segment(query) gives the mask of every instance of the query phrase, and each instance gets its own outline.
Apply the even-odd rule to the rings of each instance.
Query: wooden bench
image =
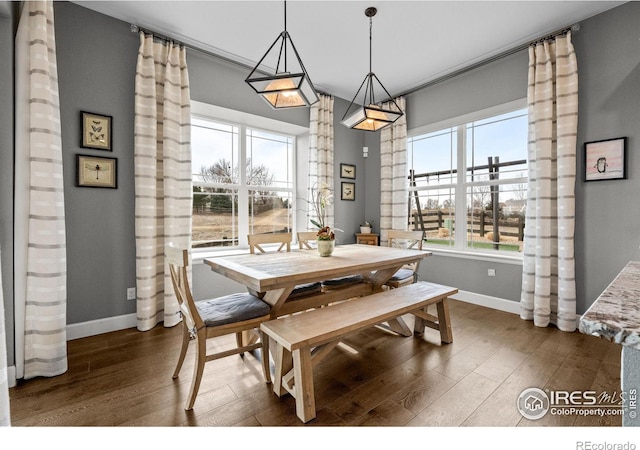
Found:
[[[276,342],[272,347],[275,363],[274,392],[279,396],[288,392],[295,398],[297,415],[305,423],[316,417],[313,378],[313,368],[346,336],[375,325],[397,318],[402,315],[410,313],[416,315],[417,334],[422,334],[425,325],[440,331],[441,342],[452,343],[452,333],[447,302],[448,297],[458,292],[456,288],[425,282],[419,282],[410,285],[361,297],[319,309],[308,311],[266,322],[261,324],[262,331]],[[437,304],[437,318],[427,313],[427,306]]]

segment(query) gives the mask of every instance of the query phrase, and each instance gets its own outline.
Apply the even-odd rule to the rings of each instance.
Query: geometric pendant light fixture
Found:
[[[391,124],[400,118],[403,114],[397,104],[377,77],[372,70],[372,17],[376,15],[377,11],[376,7],[370,7],[365,10],[365,14],[369,19],[370,24],[369,33],[369,61],[370,59],[369,71],[352,100],[343,117],[341,123],[349,128],[368,131],[377,131]],[[386,95],[382,101],[376,102],[375,92],[376,90],[376,83]],[[361,104],[356,104],[355,101],[364,87],[364,92]],[[388,105],[382,106],[385,103],[390,103],[396,106],[396,110],[390,109]]]
[[[284,6],[284,29],[276,39],[245,80],[268,104],[277,109],[309,106],[319,101],[318,96],[286,27],[286,0]],[[275,72],[267,75],[259,74],[266,71],[258,69],[264,61],[275,63],[270,67],[275,67]],[[290,66],[289,47],[295,57],[293,70]]]

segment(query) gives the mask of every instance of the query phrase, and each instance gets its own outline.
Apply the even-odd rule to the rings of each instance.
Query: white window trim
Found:
[[[504,114],[527,107],[527,98],[520,99],[440,121],[408,130],[407,139],[449,128],[457,128],[458,138],[457,158],[460,164],[466,168],[466,134],[460,126],[473,122]],[[454,248],[448,248],[441,246],[431,246],[427,243],[422,247],[435,255],[509,264],[522,265],[523,253],[509,254],[503,251],[489,250],[476,250],[467,248],[467,238],[466,233],[456,233],[454,239]],[[512,184],[525,181],[525,178],[510,179],[491,181],[465,182],[466,172],[458,171],[456,183],[447,185],[415,187],[410,191],[426,191],[447,188],[455,189],[455,198],[466,198],[466,187],[496,184]],[[466,216],[466,202],[456,202],[455,217]]]
[[[239,137],[245,137],[247,128],[268,133],[277,133],[293,137],[292,154],[292,187],[274,187],[274,190],[292,193],[292,202],[296,200],[295,196],[296,192],[300,192],[297,176],[297,152],[298,138],[309,134],[309,129],[301,126],[218,106],[191,100],[191,115],[206,120],[210,120],[239,128]],[[246,253],[248,247],[247,236],[249,229],[249,223],[243,223],[239,219],[238,224],[238,246],[217,248],[211,247],[191,248],[193,262],[201,263],[204,258],[211,256],[217,256]],[[246,171],[240,171],[240,184],[221,185],[214,183],[217,187],[236,189],[238,194],[238,209],[248,211],[248,191],[257,186],[247,186],[246,181]],[[246,151],[246,139],[239,138],[239,161],[245,161]],[[292,224],[294,237],[297,227],[297,214],[294,209]]]

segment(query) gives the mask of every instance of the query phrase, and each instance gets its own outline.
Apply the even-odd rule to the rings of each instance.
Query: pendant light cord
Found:
[[[287,28],[287,23],[286,4],[286,0],[284,0],[284,37],[283,41],[284,45],[284,71],[286,74],[287,70],[287,39],[288,35]]]

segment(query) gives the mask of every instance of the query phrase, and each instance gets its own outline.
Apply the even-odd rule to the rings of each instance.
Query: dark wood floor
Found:
[[[375,327],[353,336],[317,367],[315,373],[317,418],[305,426],[567,426],[621,426],[620,417],[546,416],[537,422],[524,419],[516,409],[516,399],[523,390],[530,387],[555,390],[595,390],[599,392],[620,392],[620,346],[578,333],[563,333],[554,328],[538,328],[514,315],[453,300],[451,307],[454,341],[451,345],[440,345],[438,332],[429,329],[422,339],[397,337]],[[263,381],[259,362],[252,354],[242,358],[235,356],[207,363],[201,388],[193,411],[186,412],[183,408],[191,379],[193,352],[189,351],[181,376],[176,381],[171,378],[180,343],[180,327],[167,329],[160,326],[146,333],[130,329],[68,342],[69,371],[59,377],[24,381],[10,391],[12,426],[301,426],[291,397],[277,398]],[[233,345],[235,340],[223,338],[214,345]]]

